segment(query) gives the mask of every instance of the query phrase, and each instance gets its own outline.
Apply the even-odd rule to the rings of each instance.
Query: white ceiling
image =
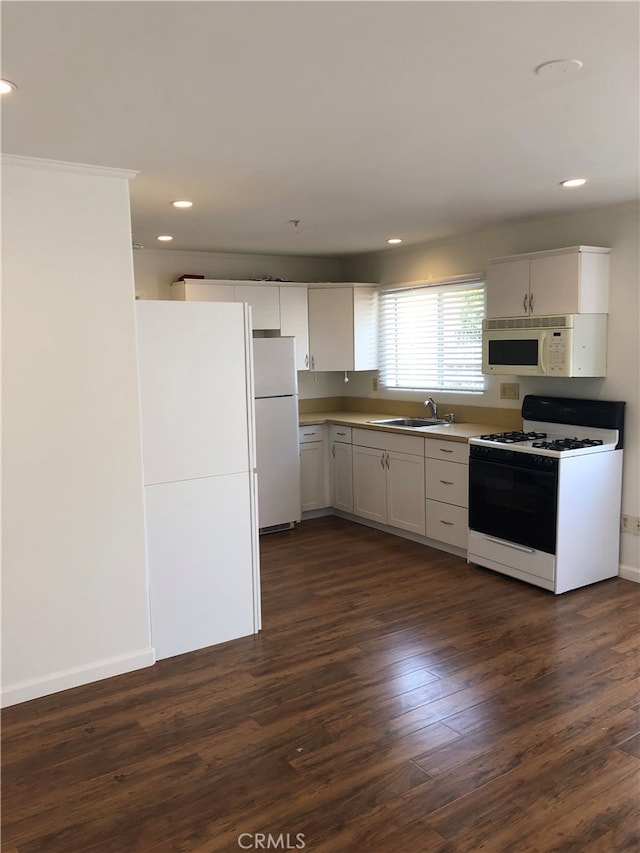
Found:
[[[3,152],[139,170],[131,186],[133,236],[148,248],[168,247],[154,239],[160,233],[174,234],[173,249],[339,256],[386,248],[386,237],[401,235],[404,245],[431,241],[509,219],[573,211],[639,197],[639,6],[638,2],[344,2],[11,2],[2,2],[2,76],[16,82],[19,91],[3,99]],[[533,70],[545,61],[574,58],[584,62],[581,73],[556,78],[537,75]],[[589,178],[586,187],[566,191],[558,181],[575,176]],[[178,212],[168,204],[176,198],[192,199],[193,209]]]

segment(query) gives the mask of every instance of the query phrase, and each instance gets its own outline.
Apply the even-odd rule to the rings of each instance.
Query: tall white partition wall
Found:
[[[9,705],[152,664],[154,658],[151,646],[145,542],[144,510],[128,181],[134,173],[15,157],[2,157],[2,287],[3,480],[2,671],[3,705]]]

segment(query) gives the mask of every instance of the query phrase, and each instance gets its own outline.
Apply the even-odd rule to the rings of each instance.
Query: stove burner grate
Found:
[[[546,449],[556,451],[562,451],[578,449],[589,447],[602,445],[603,441],[599,439],[592,439],[564,438],[551,441],[534,441],[532,445],[535,448]]]
[[[508,444],[546,438],[547,434],[543,432],[508,431],[507,432],[481,435],[480,439],[494,441],[501,443],[508,443]]]

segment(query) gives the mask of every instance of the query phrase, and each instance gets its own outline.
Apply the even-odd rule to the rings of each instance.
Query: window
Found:
[[[445,390],[452,391],[483,391],[484,379],[482,372],[482,322],[485,312],[485,282],[478,278],[428,284],[381,291],[379,304],[380,362],[380,382],[385,387],[395,389]]]

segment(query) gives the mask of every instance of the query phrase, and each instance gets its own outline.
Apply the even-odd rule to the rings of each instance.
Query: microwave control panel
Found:
[[[567,330],[554,330],[549,332],[547,353],[548,363],[548,374],[552,376],[564,376],[569,375],[567,360]]]

